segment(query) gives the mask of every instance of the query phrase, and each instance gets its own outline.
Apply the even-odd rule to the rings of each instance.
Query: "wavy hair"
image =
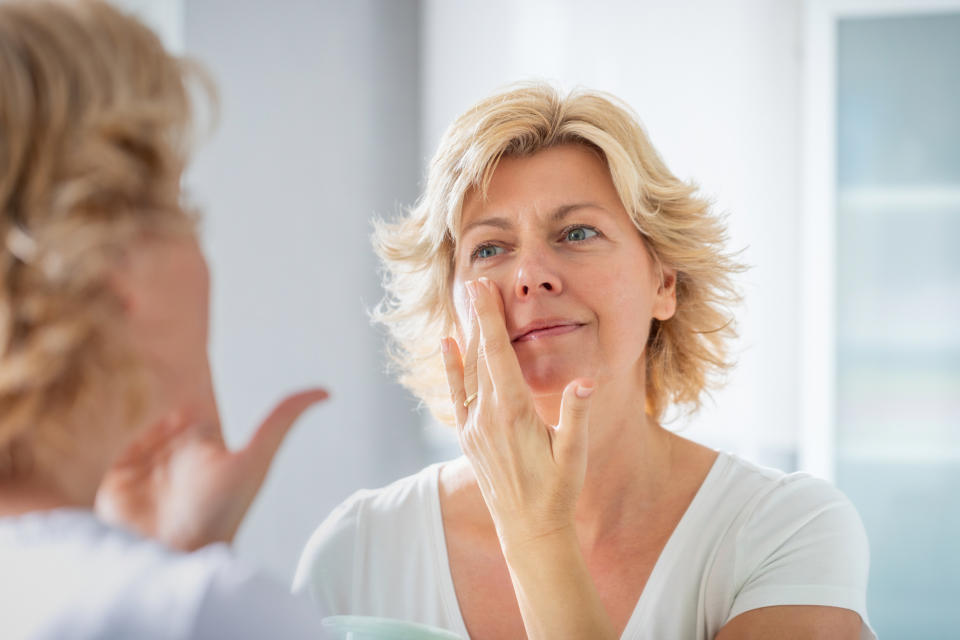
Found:
[[[69,416],[88,410],[97,402],[120,400],[133,412],[139,393],[137,368],[121,338],[119,302],[106,285],[105,272],[143,234],[195,234],[195,216],[182,205],[180,183],[192,133],[191,89],[202,88],[214,100],[212,85],[199,69],[167,53],[158,38],[143,24],[99,0],[78,2],[21,1],[0,3],[0,354],[0,468],[18,465],[14,451],[43,438],[53,443],[71,435],[55,428]]]
[[[386,296],[374,312],[374,319],[386,325],[392,339],[389,352],[403,384],[422,400],[439,420],[448,424],[454,421],[439,351],[439,338],[452,333],[456,325],[452,297],[453,262],[464,196],[473,188],[483,196],[501,157],[528,156],[559,144],[583,144],[597,151],[604,159],[623,205],[657,261],[676,270],[677,311],[668,321],[653,321],[646,349],[646,411],[657,420],[673,403],[693,412],[700,408],[704,391],[719,384],[730,365],[727,342],[736,335],[730,307],[740,300],[731,276],[744,268],[725,252],[726,231],[722,218],[711,211],[710,202],[697,195],[697,187],[676,178],[661,159],[630,109],[609,95],[579,89],[564,96],[547,84],[521,84],[481,101],[456,119],[446,132],[430,165],[425,190],[417,204],[394,221],[377,221],[373,241],[384,267]]]

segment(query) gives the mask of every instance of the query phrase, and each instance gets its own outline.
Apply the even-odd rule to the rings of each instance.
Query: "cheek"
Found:
[[[646,344],[652,312],[652,298],[633,274],[616,274],[605,278],[597,286],[597,301],[602,330],[608,342],[614,343],[615,347],[625,352],[632,352]]]

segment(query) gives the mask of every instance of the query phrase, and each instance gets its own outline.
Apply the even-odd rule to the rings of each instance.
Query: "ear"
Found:
[[[104,277],[106,287],[119,303],[124,316],[130,316],[139,306],[139,295],[136,280],[139,274],[133,272],[136,266],[127,253],[117,255],[113,263],[107,267]]]
[[[164,245],[156,241],[146,240],[138,240],[125,247],[112,257],[112,263],[107,267],[104,278],[107,287],[119,303],[125,319],[129,321],[138,321],[140,316],[146,312],[151,313],[163,306],[163,302],[158,300],[156,293],[157,286],[161,284],[154,281],[164,255]]]
[[[675,314],[676,308],[676,292],[677,274],[676,270],[670,267],[660,266],[660,283],[655,296],[653,307],[653,317],[661,321],[667,320]]]

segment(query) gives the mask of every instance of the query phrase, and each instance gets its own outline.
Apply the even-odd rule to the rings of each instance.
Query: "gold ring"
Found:
[[[474,393],[470,395],[464,400],[463,405],[465,408],[469,406],[478,396],[478,392],[474,392]]]

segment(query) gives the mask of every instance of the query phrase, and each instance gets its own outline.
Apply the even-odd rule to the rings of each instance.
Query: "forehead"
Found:
[[[516,215],[554,210],[558,207],[571,204],[591,202],[610,208],[621,209],[622,205],[606,164],[598,153],[585,145],[568,144],[546,149],[529,156],[510,156],[502,158],[492,176],[485,194],[473,188],[465,195],[460,224],[461,230],[475,220],[495,212],[499,215]]]

